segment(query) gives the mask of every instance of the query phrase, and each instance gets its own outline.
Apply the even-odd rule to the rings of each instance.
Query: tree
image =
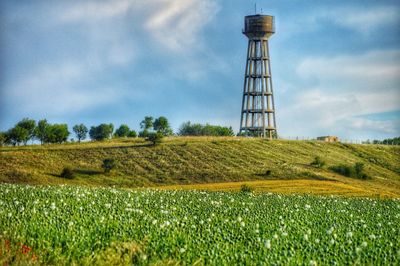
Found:
[[[109,139],[112,135],[113,131],[113,125],[111,124],[101,124],[98,126],[92,126],[89,132],[89,135],[92,140],[100,141],[105,139]]]
[[[86,138],[88,132],[88,128],[83,124],[78,124],[80,125],[76,125],[73,127],[73,131],[74,131],[77,138],[78,138],[78,142],[80,142]]]
[[[0,147],[6,145],[7,141],[7,136],[6,132],[0,132]]]
[[[17,125],[16,126],[12,128],[7,132],[7,136],[10,142],[13,146],[19,145],[20,143],[25,142],[28,138],[29,140],[29,134],[28,130]]]
[[[67,124],[49,124],[46,137],[45,140],[45,142],[50,143],[58,143],[60,144],[66,141],[67,141],[68,137],[71,134],[69,133]]]
[[[45,143],[47,135],[48,135],[48,130],[49,124],[48,124],[46,119],[42,119],[44,120],[39,120],[37,125],[35,129],[35,136],[41,143],[41,144]]]
[[[189,122],[184,122],[179,129],[179,133],[178,134],[182,136],[232,136],[235,134],[234,133],[231,127],[227,127],[205,124],[207,125],[197,124],[192,124]]]
[[[115,168],[116,164],[115,160],[111,158],[108,158],[103,160],[102,168],[103,168],[105,173],[109,173],[111,170]]]
[[[149,136],[150,132],[146,129],[143,130],[139,132],[139,137],[143,138],[147,138]]]
[[[129,131],[128,137],[132,138],[136,138],[137,136],[137,134],[135,130],[130,130],[132,131]]]
[[[128,126],[124,124],[122,124],[115,132],[114,136],[119,137],[128,137],[128,136],[130,132],[130,130]]]
[[[35,130],[36,124],[35,120],[29,119],[30,118],[25,118],[18,122],[16,126],[18,126],[26,130],[27,131],[27,135],[24,135],[24,137],[21,141],[25,144],[23,145],[27,145],[27,142],[35,136]]]
[[[152,142],[153,145],[157,145],[161,143],[164,136],[163,135],[161,132],[152,132],[148,134],[147,140],[151,142]]]
[[[167,118],[163,116],[158,117],[160,118],[155,119],[154,124],[153,122],[153,127],[155,131],[160,132],[165,136],[172,135],[172,129],[171,129]]]
[[[148,130],[153,127],[153,117],[149,116],[145,116],[144,120],[141,121],[140,125],[142,129],[147,130]]]

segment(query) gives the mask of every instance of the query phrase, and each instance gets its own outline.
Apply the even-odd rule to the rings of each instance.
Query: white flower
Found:
[[[53,210],[56,209],[56,206],[54,202],[50,204],[52,205],[49,207]]]
[[[258,228],[257,230],[256,228],[255,233],[258,234],[259,232]]]
[[[7,216],[10,218],[12,215],[12,213],[10,211]]]
[[[346,233],[346,237],[347,237],[351,238],[353,235],[354,234],[350,231]]]
[[[110,208],[112,206],[110,205],[112,204],[109,203],[105,204],[106,209],[107,208]]]
[[[312,207],[310,205],[306,204],[305,207],[306,209],[310,209]]]
[[[273,237],[274,239],[278,239],[278,235],[276,234],[274,234]]]
[[[333,239],[331,239],[330,244],[332,244],[332,246],[335,242],[335,240]]]
[[[184,248],[180,248],[180,253],[184,253],[186,250]]]
[[[271,248],[271,241],[270,240],[266,240],[265,245],[266,248],[269,249]]]
[[[240,216],[237,218],[238,222],[241,222],[242,220],[242,218]]]
[[[309,238],[307,234],[304,234],[304,240],[307,241],[309,240]]]
[[[243,228],[245,225],[246,224],[242,221],[240,224]]]
[[[356,249],[356,253],[357,253],[361,252],[361,248],[357,247]]]
[[[327,234],[329,234],[329,235],[333,233],[334,228],[332,226],[331,228],[327,230]]]
[[[368,237],[373,240],[377,238],[376,237],[374,234],[372,234]]]
[[[282,236],[286,236],[285,237],[289,234],[286,232],[284,232],[283,231]]]
[[[317,266],[317,262],[313,260],[310,260],[309,265],[312,266]]]
[[[74,224],[71,220],[68,225],[68,226],[72,227],[70,226],[74,226],[72,225]]]
[[[315,239],[315,243],[319,244],[318,243],[321,241],[319,239]]]
[[[362,242],[361,246],[363,247],[367,247],[367,242],[363,241],[365,242]]]

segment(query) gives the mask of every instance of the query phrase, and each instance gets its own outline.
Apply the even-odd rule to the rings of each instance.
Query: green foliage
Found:
[[[153,122],[153,127],[155,131],[160,132],[165,136],[168,136],[173,134],[172,129],[171,129],[167,118],[163,116],[158,117],[160,118],[155,119],[154,124]]]
[[[329,169],[341,175],[354,178],[363,179],[369,179],[370,177],[365,173],[364,172],[364,164],[359,162],[358,162],[353,165],[354,166],[342,165],[333,166],[329,167]]]
[[[109,173],[110,171],[116,167],[116,161],[114,159],[110,158],[107,158],[103,160],[102,168],[103,168],[105,173]]]
[[[322,168],[326,163],[320,156],[316,156],[312,162],[309,164],[317,168]]]
[[[370,177],[366,174],[364,172],[364,164],[360,162],[356,162],[353,167],[354,171],[354,175],[356,178],[363,179],[369,179]]]
[[[234,133],[231,127],[225,127],[206,124],[207,125],[197,124],[193,124],[192,125],[190,121],[183,123],[179,129],[179,133],[178,134],[182,136],[232,136],[235,134]]]
[[[92,126],[89,132],[89,135],[92,140],[99,141],[111,138],[113,132],[113,128],[114,128],[112,124],[104,124],[104,123],[97,126]]]
[[[243,184],[241,187],[240,191],[243,193],[252,193],[253,189],[248,185],[247,184]]]
[[[58,143],[60,144],[67,141],[70,134],[67,124],[49,124],[47,128],[47,131],[45,139],[45,143]]]
[[[124,124],[123,124],[115,131],[114,136],[119,137],[128,137],[129,133],[130,133],[130,129],[128,125]]]
[[[157,145],[161,143],[164,136],[161,132],[152,132],[148,134],[147,140],[151,142],[152,142],[153,145]]]
[[[143,130],[139,132],[139,137],[143,138],[147,138],[149,136],[150,132],[146,129]]]
[[[73,179],[75,175],[74,171],[71,167],[67,166],[68,167],[64,167],[60,175],[60,177],[62,177],[68,179]]]
[[[44,120],[39,120],[37,125],[35,129],[35,136],[41,143],[41,144],[45,143],[47,138],[49,127],[49,125],[46,119],[42,119]]]
[[[0,146],[3,146],[7,144],[7,136],[6,132],[0,132]]]
[[[151,129],[153,126],[153,122],[154,118],[151,116],[145,116],[144,120],[141,121],[140,126],[142,129],[147,130]]]
[[[390,138],[382,140],[373,140],[373,144],[377,144],[390,145],[400,145],[400,137],[396,137],[394,138]]]
[[[88,132],[88,128],[83,124],[78,124],[73,127],[74,134],[75,132],[77,139],[78,137],[78,142],[82,142],[80,141],[86,139],[86,137]]]
[[[25,118],[18,122],[16,126],[17,126],[26,130],[27,131],[27,135],[26,136],[24,135],[23,141],[25,145],[26,145],[28,141],[32,139],[34,136],[36,124],[35,120],[29,119],[30,118]]]
[[[347,165],[345,165],[341,164],[343,165],[338,165],[329,167],[329,169],[341,175],[349,177],[352,175],[352,167]]]
[[[12,128],[9,130],[8,131],[6,135],[9,142],[14,146],[15,146],[27,141],[29,138],[29,131],[24,128],[21,127],[17,125],[16,126]]]
[[[169,265],[378,265],[399,265],[399,231],[400,225],[398,200],[381,200],[357,198],[321,197],[259,193],[255,194],[193,191],[166,191],[146,189],[134,190],[64,186],[24,186],[12,184],[0,184],[1,205],[0,240],[8,240],[12,246],[23,244],[30,247],[43,265],[96,265],[100,264]],[[2,261],[2,265],[13,265],[15,261]],[[2,245],[0,252],[5,250]]]
[[[130,130],[128,134],[128,137],[131,138],[136,138],[137,136],[137,134],[135,130]]]

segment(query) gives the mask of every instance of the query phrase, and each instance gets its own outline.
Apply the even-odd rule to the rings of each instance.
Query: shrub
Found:
[[[354,170],[354,175],[356,178],[363,179],[368,179],[369,177],[368,175],[364,173],[364,164],[360,162],[358,162],[353,166]]]
[[[130,128],[127,125],[123,124],[115,131],[114,136],[117,137],[128,137],[130,132]]]
[[[131,138],[136,138],[137,136],[137,132],[134,130],[130,130],[132,131],[129,131],[128,137]]]
[[[161,132],[151,132],[153,133],[149,133],[147,139],[148,141],[152,142],[153,145],[156,145],[161,143],[164,136],[163,135]]]
[[[351,166],[343,165],[333,166],[329,167],[329,169],[335,172],[344,176],[356,178],[361,179],[369,179],[370,177],[365,173],[364,172],[364,164],[359,162],[358,162]]]
[[[329,167],[329,169],[341,175],[345,176],[350,177],[351,175],[352,170],[350,166],[344,165],[336,165],[338,166],[333,166]]]
[[[313,161],[312,161],[310,165],[315,166],[313,167],[321,168],[325,165],[325,161],[324,161],[320,158],[322,157],[316,156]]]
[[[75,174],[73,169],[72,168],[67,166],[68,167],[64,167],[60,175],[63,178],[71,179],[74,178]]]
[[[241,186],[241,190],[239,190],[243,193],[250,193],[254,190],[249,186],[250,185],[244,184]]]
[[[105,173],[109,173],[111,170],[115,168],[116,164],[115,160],[111,158],[107,158],[103,160],[102,168],[103,168]]]

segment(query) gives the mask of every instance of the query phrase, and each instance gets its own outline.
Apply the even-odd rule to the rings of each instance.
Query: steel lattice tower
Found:
[[[255,136],[273,138],[277,137],[273,92],[268,41],[269,37],[275,32],[274,17],[266,15],[253,15],[245,17],[245,27],[242,33],[249,38],[248,44],[247,57],[245,73],[241,116],[240,129],[240,133],[249,136]]]

